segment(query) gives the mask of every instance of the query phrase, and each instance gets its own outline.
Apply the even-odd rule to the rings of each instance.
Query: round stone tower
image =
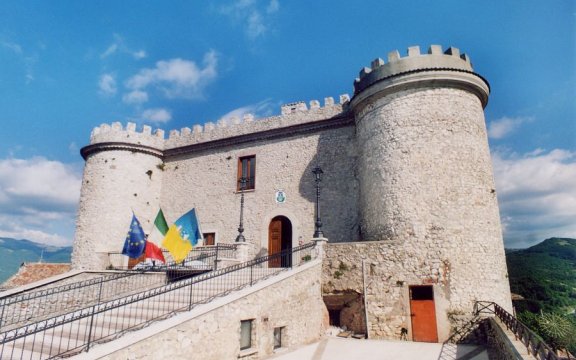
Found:
[[[511,311],[511,302],[497,202],[483,110],[487,103],[490,89],[487,81],[473,71],[469,58],[452,47],[443,52],[440,46],[432,45],[427,54],[421,54],[419,47],[410,47],[406,57],[401,57],[397,51],[391,52],[386,63],[381,58],[373,61],[370,68],[363,68],[355,82],[355,93],[350,105],[355,115],[360,158],[358,169],[360,188],[359,210],[361,219],[361,235],[364,240],[387,240],[417,257],[422,256],[422,263],[438,261],[443,264],[443,291],[451,309],[470,309],[474,300],[492,300]]]
[[[128,123],[124,130],[119,122],[111,125],[105,124],[94,129],[91,135],[90,145],[82,148],[81,153],[85,160],[85,164],[72,258],[73,268],[80,269],[103,270],[112,262],[125,261],[125,256],[108,257],[109,252],[121,252],[133,212],[137,215],[145,232],[150,231],[154,217],[158,211],[163,171],[162,152],[164,141],[164,132],[159,130],[152,136],[150,126],[144,126],[143,132],[136,132],[135,123]]]

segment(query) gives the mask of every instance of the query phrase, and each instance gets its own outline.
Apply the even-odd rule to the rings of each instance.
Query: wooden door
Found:
[[[270,223],[269,228],[269,233],[268,254],[271,255],[281,252],[282,248],[282,221],[279,217],[275,217]],[[281,257],[276,257],[269,260],[269,267],[281,267]]]
[[[432,286],[411,286],[409,290],[410,292],[410,302],[412,329],[412,335],[413,341],[424,342],[438,342],[437,328],[435,310],[435,306]]]

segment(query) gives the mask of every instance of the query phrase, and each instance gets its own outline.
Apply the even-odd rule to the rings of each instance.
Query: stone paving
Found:
[[[369,359],[388,360],[489,360],[486,348],[476,346],[433,343],[426,343],[402,341],[368,340],[345,339],[333,337],[329,337],[321,341],[287,352],[280,351],[266,359],[279,360],[365,360]]]

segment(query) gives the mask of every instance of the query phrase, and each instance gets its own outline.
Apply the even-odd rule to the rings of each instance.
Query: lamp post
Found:
[[[313,237],[316,238],[323,238],[324,235],[321,229],[322,225],[320,214],[319,200],[320,196],[320,187],[321,177],[323,173],[322,169],[318,165],[311,171],[315,175],[316,189],[316,212],[315,231]]]
[[[247,177],[242,176],[239,181],[240,185],[241,197],[240,218],[240,221],[238,229],[238,234],[235,241],[238,242],[244,242],[246,241],[244,236],[243,235],[244,228],[243,225],[243,217],[244,197],[244,193],[247,181]]]

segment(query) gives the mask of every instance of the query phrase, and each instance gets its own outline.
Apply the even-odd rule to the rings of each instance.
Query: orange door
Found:
[[[438,342],[437,328],[435,310],[435,306],[432,286],[410,286],[410,303],[412,327],[412,333],[413,341],[424,342]]]
[[[281,252],[282,236],[282,221],[278,218],[274,218],[271,222],[269,226],[269,233],[268,254],[271,255]],[[269,267],[281,267],[281,260],[280,256],[269,260]]]

